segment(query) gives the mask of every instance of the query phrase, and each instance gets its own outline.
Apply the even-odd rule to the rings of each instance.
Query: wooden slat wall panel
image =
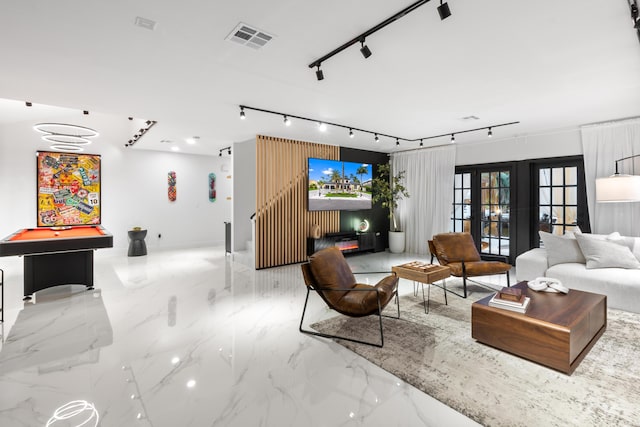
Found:
[[[318,224],[322,233],[339,231],[340,219],[338,211],[312,212],[307,211],[307,158],[312,157],[339,160],[339,147],[258,135],[256,142],[256,225],[255,260],[257,269],[306,261],[306,241],[311,224]]]

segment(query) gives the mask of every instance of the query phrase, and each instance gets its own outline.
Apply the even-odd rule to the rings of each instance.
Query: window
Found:
[[[538,235],[538,230],[560,235],[573,231],[579,228],[584,232],[590,232],[589,220],[584,177],[584,166],[582,157],[554,159],[534,163],[533,172],[533,190],[534,202],[532,216],[532,246],[539,246],[541,242]]]

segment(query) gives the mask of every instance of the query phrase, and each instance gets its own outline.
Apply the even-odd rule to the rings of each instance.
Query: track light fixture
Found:
[[[519,121],[505,123],[495,124],[488,126],[478,128],[462,130],[436,135],[412,139],[399,137],[395,135],[384,134],[374,131],[336,123],[323,121],[316,119],[280,112],[247,106],[245,105],[240,105],[241,113],[246,109],[280,116],[288,120],[292,118],[302,121],[306,121],[315,123],[320,131],[325,131],[328,125],[345,129],[348,129],[350,138],[354,138],[354,131],[371,134],[373,134],[375,143],[380,141],[381,136],[396,140],[396,146],[400,146],[400,140],[408,142],[420,142],[420,147],[424,147],[424,140],[439,138],[450,136],[451,143],[455,143],[455,134],[466,133],[480,131],[487,131],[488,136],[493,136],[493,128],[512,125],[520,123]],[[225,148],[220,151],[227,150]]]
[[[32,102],[26,101],[25,104],[27,107],[31,107],[32,106]]]
[[[364,38],[360,40],[361,46],[360,51],[365,59],[370,57],[372,53],[371,51],[365,43],[365,42]]]
[[[147,120],[146,122],[145,120],[146,127],[140,128],[137,133],[134,134],[132,139],[129,140],[125,145],[125,147],[131,147],[157,123],[157,121],[153,120]]]
[[[241,106],[240,109],[240,118],[241,120],[245,120],[246,118],[245,112],[244,111],[244,107]]]
[[[219,157],[222,157],[224,153],[224,151],[227,151],[227,154],[230,155],[231,155],[231,147],[229,146],[230,147],[226,147],[219,149]]]
[[[289,118],[285,115],[284,118],[284,122],[285,126],[290,126],[291,124],[291,122]]]
[[[83,114],[85,115],[89,115],[89,111],[87,110],[83,110]]]
[[[396,21],[429,2],[431,0],[419,0],[362,33],[321,57],[315,60],[309,64],[309,68],[317,68],[316,75],[318,81],[325,79],[319,66],[324,62],[351,46],[357,43],[361,43],[361,53],[366,59],[371,55],[371,51],[364,43],[366,38]],[[441,0],[441,5],[437,8],[442,20],[451,15],[447,2],[443,4]]]
[[[634,27],[637,31],[637,35],[640,42],[640,11],[637,2],[637,0],[629,0],[630,8],[630,12]]]
[[[451,12],[447,2],[442,3],[444,1],[440,0],[440,4],[437,8],[439,15],[441,20],[443,20],[450,16],[451,16]]]

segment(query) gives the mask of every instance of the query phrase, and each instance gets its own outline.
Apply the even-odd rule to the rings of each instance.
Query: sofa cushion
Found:
[[[640,263],[622,238],[617,239],[603,239],[596,237],[583,234],[576,234],[575,238],[586,260],[586,269],[605,268],[619,268],[636,269],[640,267]]]
[[[586,261],[584,256],[577,242],[576,237],[572,236],[558,236],[547,232],[539,231],[539,235],[543,242],[547,253],[548,264],[550,267],[557,264],[566,263],[585,263]]]
[[[548,269],[545,276],[559,279],[565,287],[594,293],[607,295],[607,307],[640,313],[640,270],[634,269],[611,268],[605,269],[595,269],[587,270],[586,265],[577,263],[567,263],[553,266]]]

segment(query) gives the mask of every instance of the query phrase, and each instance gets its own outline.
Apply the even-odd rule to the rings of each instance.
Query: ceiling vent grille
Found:
[[[135,25],[149,30],[155,30],[156,24],[156,22],[150,19],[138,16],[137,16],[135,20]]]
[[[255,49],[259,49],[263,47],[274,38],[274,36],[249,25],[245,24],[241,22],[230,32],[226,39]]]
[[[474,115],[470,115],[461,118],[462,121],[474,121],[479,120],[479,117]]]

